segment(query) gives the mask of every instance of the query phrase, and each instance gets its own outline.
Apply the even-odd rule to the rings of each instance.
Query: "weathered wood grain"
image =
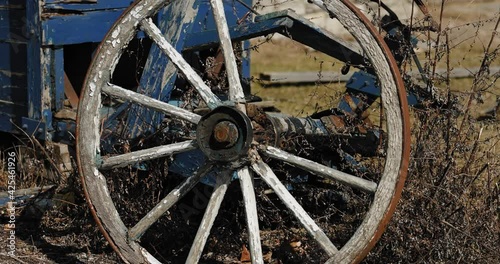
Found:
[[[213,109],[222,104],[220,100],[211,90],[205,83],[202,79],[186,61],[182,56],[163,36],[161,32],[151,19],[144,19],[141,23],[141,27],[147,34],[162,50],[176,66],[186,77],[189,83],[193,85],[209,108]]]
[[[235,54],[234,53],[229,32],[227,21],[225,14],[222,0],[210,0],[218,34],[219,36],[220,44],[223,51],[225,64],[225,68],[227,72],[227,76],[229,85],[229,97],[231,101],[238,102],[244,102],[244,95],[242,86],[240,82],[238,67],[237,67]]]
[[[331,168],[323,165],[319,163],[296,156],[271,146],[266,146],[261,148],[261,152],[265,155],[282,161],[298,168],[304,169],[306,171],[324,178],[329,178],[357,189],[370,193],[376,192],[377,188],[377,183],[357,177]]]
[[[197,124],[201,118],[201,116],[184,109],[161,101],[142,94],[131,91],[113,84],[109,83],[103,87],[102,86],[102,91],[107,94],[112,96],[126,100],[164,113],[176,119],[184,120],[194,124]]]
[[[205,210],[205,213],[201,222],[187,258],[186,263],[198,263],[211,230],[211,229],[218,214],[220,207],[229,184],[231,179],[230,171],[225,171],[217,175],[216,185]]]
[[[179,153],[189,151],[197,148],[197,144],[195,140],[190,140],[182,142],[176,143],[163,146],[154,147],[114,156],[107,157],[103,158],[102,163],[99,168],[103,170],[122,167],[150,160],[173,155]]]
[[[257,211],[256,200],[254,189],[253,179],[247,166],[238,171],[238,176],[243,196],[243,202],[245,209],[247,223],[248,235],[249,239],[248,243],[250,247],[250,255],[252,264],[259,264],[264,263],[260,238],[260,231],[259,227]]]

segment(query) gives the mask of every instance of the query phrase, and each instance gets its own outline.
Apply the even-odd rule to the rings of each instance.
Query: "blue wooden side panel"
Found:
[[[62,1],[58,0],[45,0],[44,9],[64,10],[87,11],[99,10],[120,9],[126,8],[131,5],[135,1],[131,0],[83,0],[79,2],[62,3]]]
[[[109,29],[122,13],[125,9],[118,9],[116,10],[108,10],[84,12],[85,13],[74,15],[55,15],[48,17],[42,21],[42,45],[63,45],[93,42],[100,42]]]
[[[0,6],[0,42],[11,42],[16,43],[20,42],[22,43],[27,41],[27,34],[25,26],[26,22],[25,7],[23,6],[19,6],[11,7],[10,5],[4,6]]]
[[[16,125],[20,126],[22,116],[27,116],[27,108],[26,104],[27,92],[27,77],[26,73],[27,57],[27,42],[28,38],[26,29],[25,0],[0,0],[0,130],[5,131],[12,132],[17,130]]]

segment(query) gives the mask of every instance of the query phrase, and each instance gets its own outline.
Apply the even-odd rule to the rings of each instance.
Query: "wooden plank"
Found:
[[[44,9],[61,10],[86,11],[98,10],[127,8],[133,1],[131,0],[70,0],[46,0],[44,3]]]
[[[331,82],[344,82],[348,81],[352,74],[343,75],[339,73],[333,72],[271,72],[265,72],[260,74],[259,78],[267,83],[272,84],[300,84],[304,83]]]
[[[27,83],[26,79],[26,75],[22,73],[14,73],[6,71],[0,69],[0,101],[5,102],[10,102],[16,104],[24,105],[26,102],[27,94],[26,83]]]
[[[377,189],[377,183],[363,179],[359,177],[342,172],[312,161],[293,155],[274,147],[268,146],[262,148],[263,154],[272,158],[280,160],[293,166],[299,168],[304,169],[305,171],[324,178],[329,178],[357,189],[370,193],[375,193]]]
[[[87,12],[76,15],[66,15],[62,16],[56,15],[50,16],[43,20],[42,19],[41,27],[43,32],[42,41],[42,45],[63,45],[84,43],[91,42],[100,42],[103,38],[110,28],[122,13],[125,9],[114,9],[105,11]]]
[[[28,19],[26,27],[27,27],[28,32],[32,32],[27,44],[27,78],[28,86],[27,84],[28,92],[27,100],[28,108],[28,114],[27,118],[35,120],[42,120],[42,90],[44,86],[43,66],[49,64],[46,60],[46,58],[42,51],[39,35],[41,35],[40,27],[39,23],[40,19],[40,2],[36,1],[27,1],[26,12]]]
[[[27,45],[22,43],[4,43],[0,42],[0,70],[9,72],[22,74],[26,74],[27,68]]]
[[[0,8],[8,9],[15,8],[24,8],[26,4],[26,0],[0,0]]]
[[[260,74],[260,80],[270,84],[301,84],[314,83],[345,82],[349,80],[353,73],[349,73],[345,75],[335,72],[314,72],[310,72],[265,72]],[[469,68],[460,68],[452,69],[450,73],[450,78],[454,79],[463,78],[471,78],[475,76],[473,75],[481,69],[478,67],[473,67]],[[489,75],[499,74],[500,70],[500,66],[496,66],[494,67],[490,67],[489,71]],[[446,77],[446,69],[436,69],[436,77]],[[417,71],[413,71],[409,74],[414,78],[421,80],[422,78],[421,74]]]
[[[56,186],[54,185],[50,185],[41,187],[36,187],[25,189],[19,189],[15,190],[15,197],[30,196],[30,198],[34,196],[42,193]],[[10,194],[6,191],[2,191],[4,192],[0,192],[0,198],[6,198],[10,197]]]
[[[197,124],[201,118],[201,116],[179,107],[166,103],[162,101],[151,98],[151,97],[128,90],[115,85],[110,84],[103,87],[102,91],[107,94],[119,98],[127,100],[146,107],[150,109],[159,111],[169,115],[172,117],[184,120],[192,123]]]
[[[122,167],[150,160],[173,155],[179,153],[185,152],[190,150],[197,149],[196,141],[192,140],[188,140],[183,142],[175,143],[131,152],[119,155],[108,157],[103,159],[103,163],[101,164],[100,169],[109,169]]]

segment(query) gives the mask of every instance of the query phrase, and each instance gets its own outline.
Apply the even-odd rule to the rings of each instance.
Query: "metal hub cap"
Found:
[[[233,161],[243,156],[246,156],[253,138],[252,135],[253,133],[250,119],[242,112],[233,108],[225,106],[222,106],[215,109],[206,115],[202,117],[197,127],[197,142],[200,148],[210,160],[219,161]]]
[[[223,146],[223,148],[227,148],[231,147],[235,145],[238,139],[239,135],[237,126],[233,123],[229,121],[222,121],[218,123],[217,123],[215,127],[214,126],[213,134],[215,141]]]

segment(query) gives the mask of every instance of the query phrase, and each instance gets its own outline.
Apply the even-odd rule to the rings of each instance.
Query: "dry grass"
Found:
[[[445,2],[441,34],[423,32],[418,37],[422,42],[417,52],[424,65],[431,73],[433,68],[449,68],[451,73],[456,68],[472,68],[486,65],[474,78],[462,79],[450,79],[443,76],[434,78],[434,84],[443,95],[452,94],[457,100],[456,108],[421,108],[412,110],[412,157],[409,176],[399,207],[387,231],[365,262],[374,263],[500,263],[500,149],[500,118],[478,122],[479,117],[494,104],[500,93],[499,75],[491,71],[492,77],[483,74],[491,67],[500,66],[500,38],[495,33],[495,24],[500,16],[497,1],[480,1],[462,0]],[[265,71],[297,71],[300,65],[302,71],[317,70],[339,71],[339,63],[330,63],[331,59],[322,57],[296,44],[277,41],[271,44],[261,45],[257,52],[252,53],[253,76]],[[309,100],[323,106],[326,99],[342,90],[342,84],[331,85],[288,86],[269,88],[257,83],[253,91],[267,100],[275,101],[278,107],[294,114],[300,114],[297,104],[303,104]],[[440,18],[441,1],[431,1],[430,9],[436,20]],[[405,70],[414,70],[415,65],[406,65]]]
[[[296,86],[270,86],[265,82],[260,81],[258,77],[260,73],[267,72],[305,71],[318,72],[318,80],[321,79],[321,72],[333,71],[338,72],[344,64],[322,53],[310,49],[299,43],[283,38],[269,42],[264,42],[260,40],[253,43],[257,48],[252,50],[251,57],[252,64],[251,69],[251,73],[254,78],[252,85],[252,93],[263,98],[264,100],[274,102],[275,106],[283,112],[300,116],[309,115],[320,109],[329,108],[326,106],[333,106],[337,102],[338,94],[344,90],[344,84],[340,83],[321,83]],[[305,105],[304,100],[311,101]]]

